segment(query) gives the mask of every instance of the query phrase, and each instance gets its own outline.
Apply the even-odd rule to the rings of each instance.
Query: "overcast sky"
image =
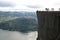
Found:
[[[46,8],[59,8],[60,6],[60,0],[0,0],[0,10],[7,11],[33,11],[40,10]]]

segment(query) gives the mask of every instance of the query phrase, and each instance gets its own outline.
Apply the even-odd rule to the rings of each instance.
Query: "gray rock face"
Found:
[[[37,11],[38,21],[39,25],[38,32],[38,40],[41,40],[39,39],[44,40],[60,40],[60,11]]]

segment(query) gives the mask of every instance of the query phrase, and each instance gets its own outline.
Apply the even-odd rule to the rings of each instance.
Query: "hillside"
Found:
[[[37,16],[35,12],[6,12],[0,11],[0,29],[12,31],[17,31],[24,32],[37,31],[38,26],[37,21]]]
[[[16,31],[25,32],[33,31],[37,31],[38,26],[37,21],[35,18],[27,17],[19,17],[21,18],[17,18],[13,20],[5,21],[0,23],[0,29],[12,31]]]
[[[37,20],[37,16],[35,12],[6,12],[0,11],[0,22],[6,21],[13,20],[17,18],[25,17],[30,18],[28,17],[32,18],[36,18]]]
[[[29,16],[36,17],[36,13],[34,12],[6,12],[0,11],[0,17],[2,15],[8,17],[6,16],[16,17],[25,16]]]

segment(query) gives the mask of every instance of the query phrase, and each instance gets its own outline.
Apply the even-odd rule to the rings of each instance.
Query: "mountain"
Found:
[[[36,17],[36,13],[34,12],[4,12],[0,11],[0,15],[9,16],[15,17],[16,15],[16,17],[25,16],[29,16]]]
[[[0,11],[0,22],[5,21],[11,20],[21,17],[30,17],[37,18],[37,16],[35,12],[8,12]]]
[[[32,31],[37,31],[38,29],[37,16],[35,12],[4,12],[0,11],[0,29],[12,31],[19,31],[24,33]]]
[[[28,17],[24,18],[18,18],[13,20],[7,21],[0,23],[0,29],[12,31],[19,31],[24,33],[24,32],[37,31],[38,29],[38,24],[36,19],[32,18],[26,18]]]

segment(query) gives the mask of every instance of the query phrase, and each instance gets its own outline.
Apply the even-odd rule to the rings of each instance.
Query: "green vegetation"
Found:
[[[0,23],[0,29],[12,31],[16,31],[25,32],[33,31],[37,31],[38,27],[38,24],[36,19],[34,18],[30,18],[24,17],[26,18],[22,17],[21,18],[17,18],[13,20],[5,21]]]
[[[16,31],[25,32],[33,31],[37,31],[38,25],[37,20],[37,16],[35,12],[6,12],[0,11],[0,29],[12,31]]]

